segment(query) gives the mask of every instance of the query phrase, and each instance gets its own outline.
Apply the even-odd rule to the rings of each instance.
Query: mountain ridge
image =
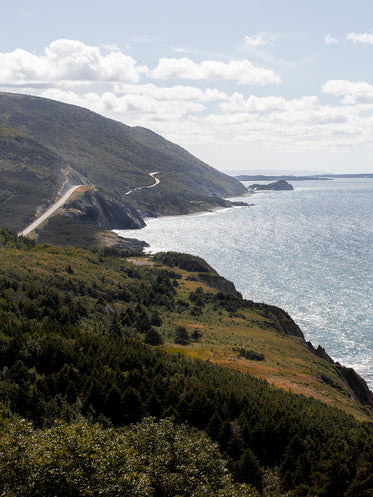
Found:
[[[98,195],[105,198],[106,204],[119,204],[125,210],[129,207],[138,211],[140,217],[187,213],[230,205],[223,197],[236,196],[246,192],[245,187],[238,181],[214,169],[198,159],[182,148],[151,131],[140,127],[131,127],[80,107],[34,96],[6,93],[0,93],[0,123],[38,144],[41,158],[54,157],[57,164],[60,160],[60,170],[64,169],[67,186],[71,186],[75,178],[79,178],[79,183],[95,185]],[[36,197],[33,202],[34,210],[24,214],[23,219],[31,217],[44,203],[43,193],[49,203],[53,202],[55,196],[64,183],[59,171],[59,182],[47,192],[40,192],[38,204]],[[149,172],[159,171],[157,188],[143,189],[149,182]],[[0,166],[2,174],[6,174],[5,161],[10,168],[12,162],[4,155],[3,146],[0,155]],[[16,223],[7,222],[6,227],[17,230],[24,228],[19,218]],[[39,169],[36,163],[29,166],[35,170]],[[12,204],[9,199],[7,209],[11,211]],[[0,137],[1,143],[6,139],[3,133]],[[130,190],[134,190],[130,196],[125,194]],[[126,224],[120,228],[134,227]]]

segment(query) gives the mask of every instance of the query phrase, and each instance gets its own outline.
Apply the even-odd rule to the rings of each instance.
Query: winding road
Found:
[[[66,202],[77,189],[85,185],[75,185],[70,188],[61,198],[48,209],[36,220],[27,227],[22,231],[18,233],[18,236],[26,236],[28,235],[66,203]],[[141,187],[136,188],[125,193],[125,195],[128,195],[135,191],[148,188],[152,188],[159,184],[160,180],[154,176],[160,173],[158,172],[153,172],[148,174],[156,181],[152,184],[147,186]]]
[[[143,189],[152,188],[159,184],[160,182],[160,180],[154,176],[160,173],[159,171],[157,172],[153,172],[148,174],[156,181],[152,184],[147,186],[141,187],[136,188],[128,191],[128,192],[125,193],[125,195],[128,195],[135,191]]]

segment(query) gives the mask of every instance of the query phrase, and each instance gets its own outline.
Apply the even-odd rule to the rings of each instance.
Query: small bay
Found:
[[[299,181],[293,183],[294,191],[267,191],[250,196],[245,200],[256,205],[249,207],[239,207],[195,215],[147,219],[145,229],[116,231],[120,236],[137,238],[148,242],[150,252],[170,250],[190,253],[201,256],[223,276],[232,281],[245,298],[278,306],[287,311],[300,326],[306,338],[314,344],[323,346],[331,357],[345,366],[353,367],[373,389],[373,276],[373,179],[338,178],[330,181]]]

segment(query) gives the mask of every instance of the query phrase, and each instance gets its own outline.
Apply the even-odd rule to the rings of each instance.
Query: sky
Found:
[[[35,95],[82,106],[128,125],[146,127],[183,147],[213,167],[232,174],[249,171],[356,173],[373,172],[373,2],[369,0],[245,0],[214,1],[200,0],[73,0],[18,0],[2,6],[0,21],[0,91]]]

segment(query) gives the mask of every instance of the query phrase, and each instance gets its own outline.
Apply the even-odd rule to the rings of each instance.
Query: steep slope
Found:
[[[1,174],[0,191],[0,215],[1,225],[10,229],[19,230],[29,224],[38,208],[46,206],[56,196],[59,186],[63,180],[62,169],[67,166],[65,161],[49,149],[6,125],[0,123],[0,170]]]
[[[185,422],[206,432],[219,446],[236,481],[249,483],[261,490],[270,476],[282,489],[281,495],[312,496],[336,497],[369,496],[373,487],[373,431],[371,407],[355,403],[333,363],[314,354],[297,333],[290,317],[280,309],[242,299],[239,295],[216,290],[218,274],[201,259],[183,254],[160,254],[154,258],[137,257],[124,258],[119,251],[105,251],[100,254],[72,247],[66,248],[37,244],[0,228],[0,482],[2,495],[11,495],[4,482],[13,472],[17,484],[24,472],[32,478],[25,452],[25,424],[17,416],[31,420],[41,436],[28,445],[36,457],[32,459],[37,467],[47,468],[52,477],[60,473],[51,471],[51,455],[56,455],[55,464],[69,475],[81,462],[92,477],[98,466],[89,464],[104,454],[97,448],[97,438],[90,436],[89,446],[71,426],[84,423],[87,435],[95,425],[120,434],[126,426],[151,416],[161,419],[173,417],[176,423]],[[78,495],[76,491],[67,492],[64,478],[61,483],[54,483],[43,495],[72,495]],[[62,440],[55,432],[47,445],[42,441],[57,419],[64,421]],[[123,462],[101,466],[102,471],[114,470],[114,484],[120,476]],[[214,276],[214,288],[208,287],[202,274]],[[23,493],[14,485],[12,495],[34,495],[33,490]],[[150,465],[142,457],[138,469],[142,471]],[[234,492],[221,494],[211,491],[202,495],[241,495]],[[105,444],[104,453],[110,454],[116,446]],[[139,496],[167,494],[142,492]],[[92,458],[88,458],[87,447],[93,448]],[[62,466],[67,454],[70,466]],[[187,467],[196,459],[188,456]],[[151,450],[160,444],[157,436]],[[24,471],[17,465],[25,460]],[[133,478],[131,471],[126,471],[126,477]]]
[[[98,188],[115,199],[138,206],[145,215],[189,212],[197,210],[204,203],[213,207],[223,204],[220,198],[243,194],[246,190],[240,182],[215,170],[197,159],[180,147],[169,142],[151,131],[140,128],[132,128],[79,107],[31,96],[0,93],[0,120],[49,148],[65,160],[70,166]],[[148,173],[159,171],[160,186],[155,189],[142,189],[126,197],[129,190],[150,185],[152,181]]]

